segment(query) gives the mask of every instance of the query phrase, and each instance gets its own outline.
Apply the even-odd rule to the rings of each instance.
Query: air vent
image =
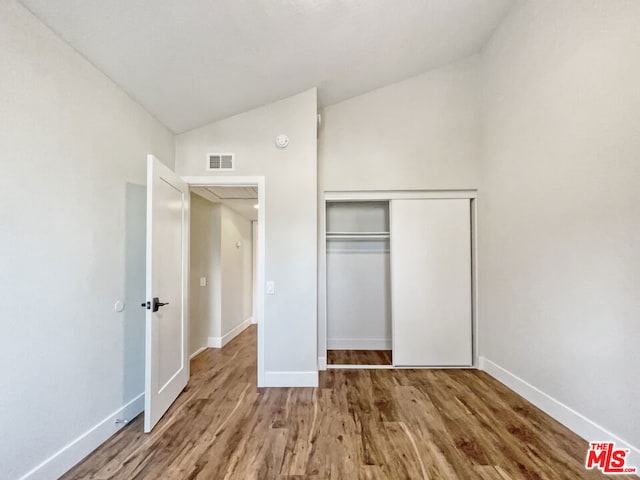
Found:
[[[234,170],[234,154],[230,153],[209,153],[208,156],[207,170],[223,171],[227,171]]]

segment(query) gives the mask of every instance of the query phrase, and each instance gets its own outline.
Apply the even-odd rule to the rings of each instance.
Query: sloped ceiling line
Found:
[[[318,86],[320,106],[329,105],[407,78],[478,52],[515,0],[216,0],[189,0],[178,2],[171,0],[21,0],[23,4],[174,132],[180,133]]]

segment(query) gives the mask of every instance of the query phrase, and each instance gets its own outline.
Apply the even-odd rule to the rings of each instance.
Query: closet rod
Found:
[[[381,235],[388,234],[391,232],[387,231],[333,231],[325,233],[328,235]]]

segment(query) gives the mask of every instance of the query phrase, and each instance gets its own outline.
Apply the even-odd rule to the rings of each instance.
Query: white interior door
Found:
[[[392,200],[391,205],[391,270],[393,345],[393,361],[396,366],[470,366],[472,362],[472,338],[471,247],[470,203],[469,199],[417,199],[413,200]]]
[[[187,305],[189,202],[189,188],[177,175],[153,156],[149,154],[147,178],[147,214],[146,313],[145,390],[145,433],[151,430],[185,387],[189,379]]]

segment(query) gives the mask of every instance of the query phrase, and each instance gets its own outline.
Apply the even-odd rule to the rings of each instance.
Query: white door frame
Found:
[[[191,187],[222,186],[258,186],[258,258],[257,262],[258,278],[258,293],[257,322],[258,327],[257,352],[257,375],[258,387],[263,387],[265,384],[265,364],[264,360],[265,350],[264,345],[265,333],[264,308],[265,300],[264,296],[265,274],[265,248],[266,244],[265,239],[266,211],[265,200],[266,196],[265,189],[265,176],[183,176],[181,179]]]
[[[473,368],[478,368],[479,364],[478,341],[478,294],[477,287],[478,283],[477,226],[477,189],[450,190],[446,189],[432,190],[381,190],[359,191],[325,191],[322,195],[319,222],[319,273],[318,296],[319,309],[318,322],[324,325],[324,349],[318,351],[318,362],[319,370],[324,370],[328,368],[326,356],[328,348],[327,302],[326,267],[326,203],[332,201],[390,201],[396,199],[469,199],[471,204],[471,240],[472,256],[471,260],[472,278],[472,350]],[[405,368],[390,366],[350,366],[347,368]],[[432,368],[430,367],[412,367],[416,368]]]

